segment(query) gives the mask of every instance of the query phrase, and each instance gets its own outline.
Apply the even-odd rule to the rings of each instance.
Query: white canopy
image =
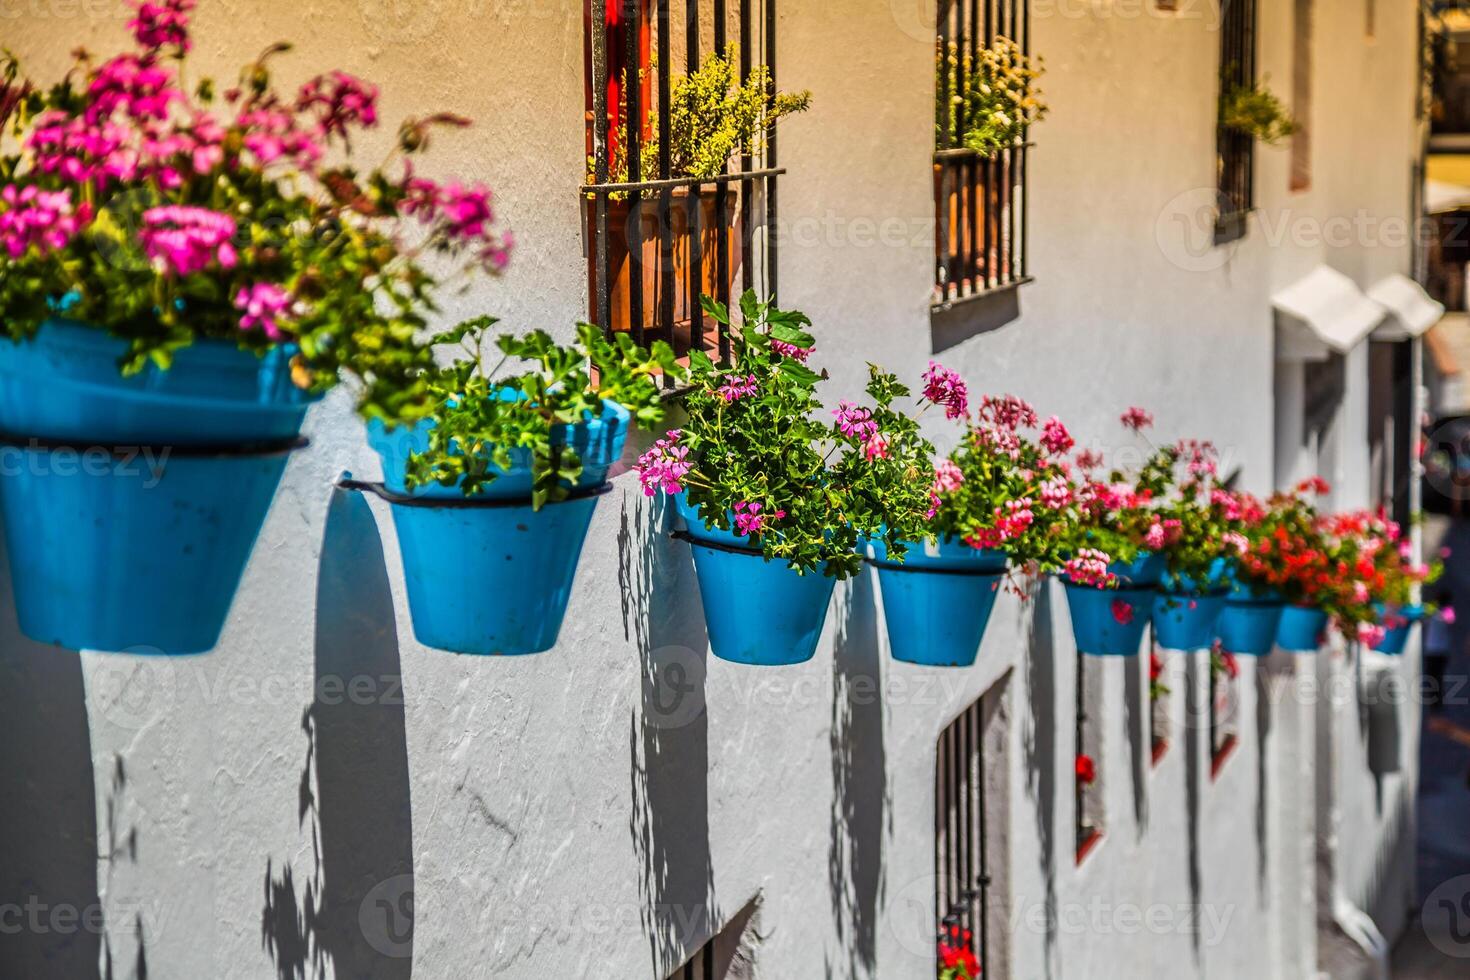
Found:
[[[1445,314],[1444,306],[1432,299],[1418,283],[1404,275],[1396,273],[1378,281],[1368,291],[1367,296],[1388,310],[1389,317],[1373,331],[1373,338],[1377,340],[1397,341],[1420,337]]]
[[[1330,352],[1346,354],[1370,334],[1389,314],[1386,308],[1363,293],[1349,277],[1325,265],[1319,265],[1307,275],[1274,294],[1272,300],[1278,323],[1277,357],[1282,360],[1320,361],[1326,359]]]

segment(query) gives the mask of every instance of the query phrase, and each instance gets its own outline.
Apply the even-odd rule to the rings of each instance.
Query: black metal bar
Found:
[[[673,230],[671,224],[672,189],[664,187],[659,196],[659,313],[654,336],[675,344],[674,314],[675,287]],[[658,35],[658,78],[659,180],[671,179],[670,117],[671,113],[671,40],[669,0],[655,0]],[[671,385],[673,378],[666,378]],[[697,197],[697,185],[693,189]]]
[[[981,966],[981,978],[990,974],[988,906],[990,879],[988,853],[988,823],[984,792],[986,784],[985,775],[985,715],[982,701],[976,706],[980,713],[980,736],[976,764],[976,780],[979,799],[978,813],[979,859],[978,877],[975,883],[979,885],[980,897],[978,910],[979,926],[977,933],[979,940],[979,958]]]
[[[692,187],[687,201],[688,213],[686,224],[689,236],[688,254],[689,264],[688,287],[686,300],[689,312],[688,344],[684,352],[704,346],[705,319],[700,301],[704,279],[702,230],[701,226],[703,185],[697,184]],[[686,0],[686,71],[691,74],[697,69],[700,59],[699,0]]]
[[[766,295],[774,298],[779,292],[778,267],[778,205],[779,191],[775,178],[767,178],[764,183],[765,193],[765,222],[766,232],[764,246]],[[768,102],[773,105],[777,86],[777,52],[775,0],[763,0],[765,19],[765,56],[769,79]],[[776,127],[773,123],[769,129],[764,161],[768,169],[778,166],[778,135]]]
[[[664,188],[692,187],[703,184],[732,184],[760,178],[783,175],[787,172],[785,168],[768,168],[745,173],[727,174],[709,178],[675,178],[667,180],[651,180],[647,181],[583,185],[580,189],[583,193],[607,195],[613,193],[640,190],[645,192],[660,190]]]
[[[594,180],[599,184],[605,184],[609,176],[609,115],[607,103],[608,66],[606,24],[606,7],[608,0],[595,0],[592,4],[591,33],[592,53],[594,132]],[[608,228],[608,198],[602,194],[593,200],[592,264],[596,278],[595,317],[598,326],[605,332],[611,329],[610,296],[611,262]]]
[[[630,326],[634,340],[641,346],[646,343],[643,307],[643,235],[641,209],[641,168],[641,136],[643,112],[641,102],[642,75],[640,38],[642,0],[624,0],[624,19],[626,63],[624,86],[627,108],[626,140],[623,148],[627,164],[628,181],[632,186],[628,191],[628,226],[626,230],[629,268],[629,310]]]
[[[752,197],[752,187],[748,186],[742,188],[740,199],[742,251],[742,285],[745,290],[752,289],[754,280],[753,260]],[[752,67],[751,16],[751,0],[740,0],[739,15],[740,77],[741,83],[748,78]],[[752,169],[753,161],[750,153],[741,153],[741,172],[748,172]]]

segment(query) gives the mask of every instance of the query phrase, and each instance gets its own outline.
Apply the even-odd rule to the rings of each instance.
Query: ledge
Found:
[[[1002,328],[1020,317],[1020,288],[1034,281],[1033,277],[1023,277],[1012,282],[970,295],[932,304],[930,309],[931,341],[932,353],[937,354],[975,336]]]

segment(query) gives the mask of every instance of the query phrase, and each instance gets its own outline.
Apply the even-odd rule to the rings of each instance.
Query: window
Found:
[[[1292,111],[1298,126],[1291,137],[1291,167],[1289,188],[1293,191],[1302,191],[1311,188],[1311,121],[1310,116],[1312,85],[1313,0],[1295,0],[1294,21],[1294,46],[1292,92]]]
[[[1248,215],[1254,206],[1253,172],[1254,154],[1254,136],[1217,124],[1218,192],[1219,210],[1214,239],[1219,244],[1239,239],[1245,235]],[[1234,0],[1224,5],[1221,28],[1220,93],[1222,99],[1236,89],[1255,85],[1256,0]]]
[[[1076,755],[1075,778],[1076,800],[1076,862],[1080,865],[1102,840],[1104,819],[1102,785],[1102,740],[1098,722],[1103,716],[1101,694],[1103,685],[1102,658],[1090,657],[1079,651],[1077,655],[1076,729],[1075,734]]]
[[[1170,735],[1169,703],[1172,692],[1169,686],[1168,666],[1162,655],[1156,647],[1150,652],[1148,697],[1149,701],[1150,751],[1152,765],[1157,765],[1167,752]]]
[[[937,886],[936,905],[941,942],[953,942],[951,930],[958,929],[962,937],[966,933],[982,969],[981,976],[1004,975],[1004,952],[1006,902],[996,898],[1004,875],[1000,850],[1006,835],[988,833],[996,820],[1004,820],[1009,806],[1005,788],[1008,712],[1005,699],[1005,679],[945,728],[938,741],[936,767],[935,853]]]
[[[1211,766],[1211,779],[1217,776],[1237,745],[1238,685],[1239,668],[1236,655],[1216,648],[1211,654],[1208,695]]]
[[[693,953],[687,961],[668,976],[667,980],[736,980],[757,975],[757,953],[761,938],[760,920],[761,910],[759,897],[750,902],[726,924],[721,931]]]
[[[727,66],[737,84],[764,77],[770,106],[776,91],[775,0],[583,0],[587,34],[586,75],[588,182],[581,188],[588,269],[590,317],[606,331],[627,332],[642,346],[664,339],[682,356],[696,347],[723,361],[729,358],[729,337],[701,311],[700,296],[705,293],[728,305],[732,296],[752,287],[767,297],[776,291],[776,241],[766,232],[776,224],[778,167],[774,124],[769,126],[762,144],[695,175],[682,163],[673,107],[683,82],[698,70]]]
[[[1013,42],[1024,56],[1030,55],[1030,18],[1027,0],[939,0],[936,63],[936,144],[934,166],[936,217],[936,273],[934,303],[939,308],[992,291],[1014,287],[1030,281],[1027,271],[1028,235],[1026,189],[1028,150],[1023,130],[1019,142],[986,152],[964,146],[969,123],[964,93],[971,91],[981,54],[998,43]]]

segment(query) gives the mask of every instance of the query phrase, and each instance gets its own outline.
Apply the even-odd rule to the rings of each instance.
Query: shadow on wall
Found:
[[[1128,735],[1129,768],[1135,823],[1135,840],[1142,841],[1146,835],[1148,824],[1146,781],[1147,777],[1146,748],[1148,741],[1147,723],[1148,713],[1146,705],[1147,694],[1143,687],[1142,672],[1149,667],[1150,659],[1143,657],[1125,658],[1124,666],[1125,682],[1125,722]],[[1150,625],[1146,650],[1154,651],[1153,629]]]
[[[1200,786],[1202,753],[1213,750],[1204,748],[1201,737],[1202,729],[1208,736],[1210,714],[1208,673],[1211,669],[1208,657],[1185,655],[1185,748],[1186,826],[1188,853],[1188,881],[1191,907],[1200,907],[1202,888],[1202,870],[1200,864]],[[1201,961],[1201,947],[1200,930],[1191,930],[1193,958],[1197,966]]]
[[[1056,737],[1058,726],[1057,696],[1055,671],[1056,647],[1053,626],[1053,606],[1051,586],[1044,580],[1033,587],[1030,654],[1026,659],[1026,681],[1031,700],[1023,737],[1024,760],[1028,777],[1027,794],[1031,798],[1039,849],[1039,870],[1044,882],[1046,908],[1056,909],[1056,839],[1052,821],[1056,811],[1058,762]],[[1056,917],[1048,915],[1044,933],[1046,978],[1058,977]]]
[[[946,309],[938,309],[931,313],[931,350],[936,355],[973,337],[1002,328],[1020,317],[1019,288],[1009,288],[983,294],[955,304]]]
[[[17,906],[23,915],[19,932],[6,931],[0,942],[0,977],[34,980],[83,980],[100,977],[104,932],[97,877],[99,852],[96,793],[85,688],[79,652],[33,643],[18,631],[7,557],[0,546],[0,741],[4,757],[0,772],[0,907]]]
[[[696,601],[698,587],[688,546],[671,542],[667,534],[673,511],[661,502],[654,503],[636,493],[624,496],[618,540],[620,585],[625,637],[636,641],[641,663],[641,703],[630,715],[631,838],[639,860],[643,923],[655,976],[667,976],[710,938],[717,919],[709,838],[708,766],[708,721],[705,699],[707,632]]]
[[[847,955],[847,967],[836,974],[851,979],[875,976],[877,919],[883,885],[883,844],[888,807],[882,690],[879,629],[872,573],[866,571],[841,590],[833,678],[834,691],[831,739],[833,790],[829,852],[829,881],[837,935]]]
[[[315,696],[301,719],[308,749],[300,785],[298,820],[313,820],[314,868],[299,898],[293,867],[286,865],[278,878],[268,860],[261,938],[281,980],[302,980],[309,976],[407,978],[412,974],[414,869],[410,786],[400,662],[394,608],[380,537],[370,506],[360,494],[333,489],[319,565],[315,643]]]

